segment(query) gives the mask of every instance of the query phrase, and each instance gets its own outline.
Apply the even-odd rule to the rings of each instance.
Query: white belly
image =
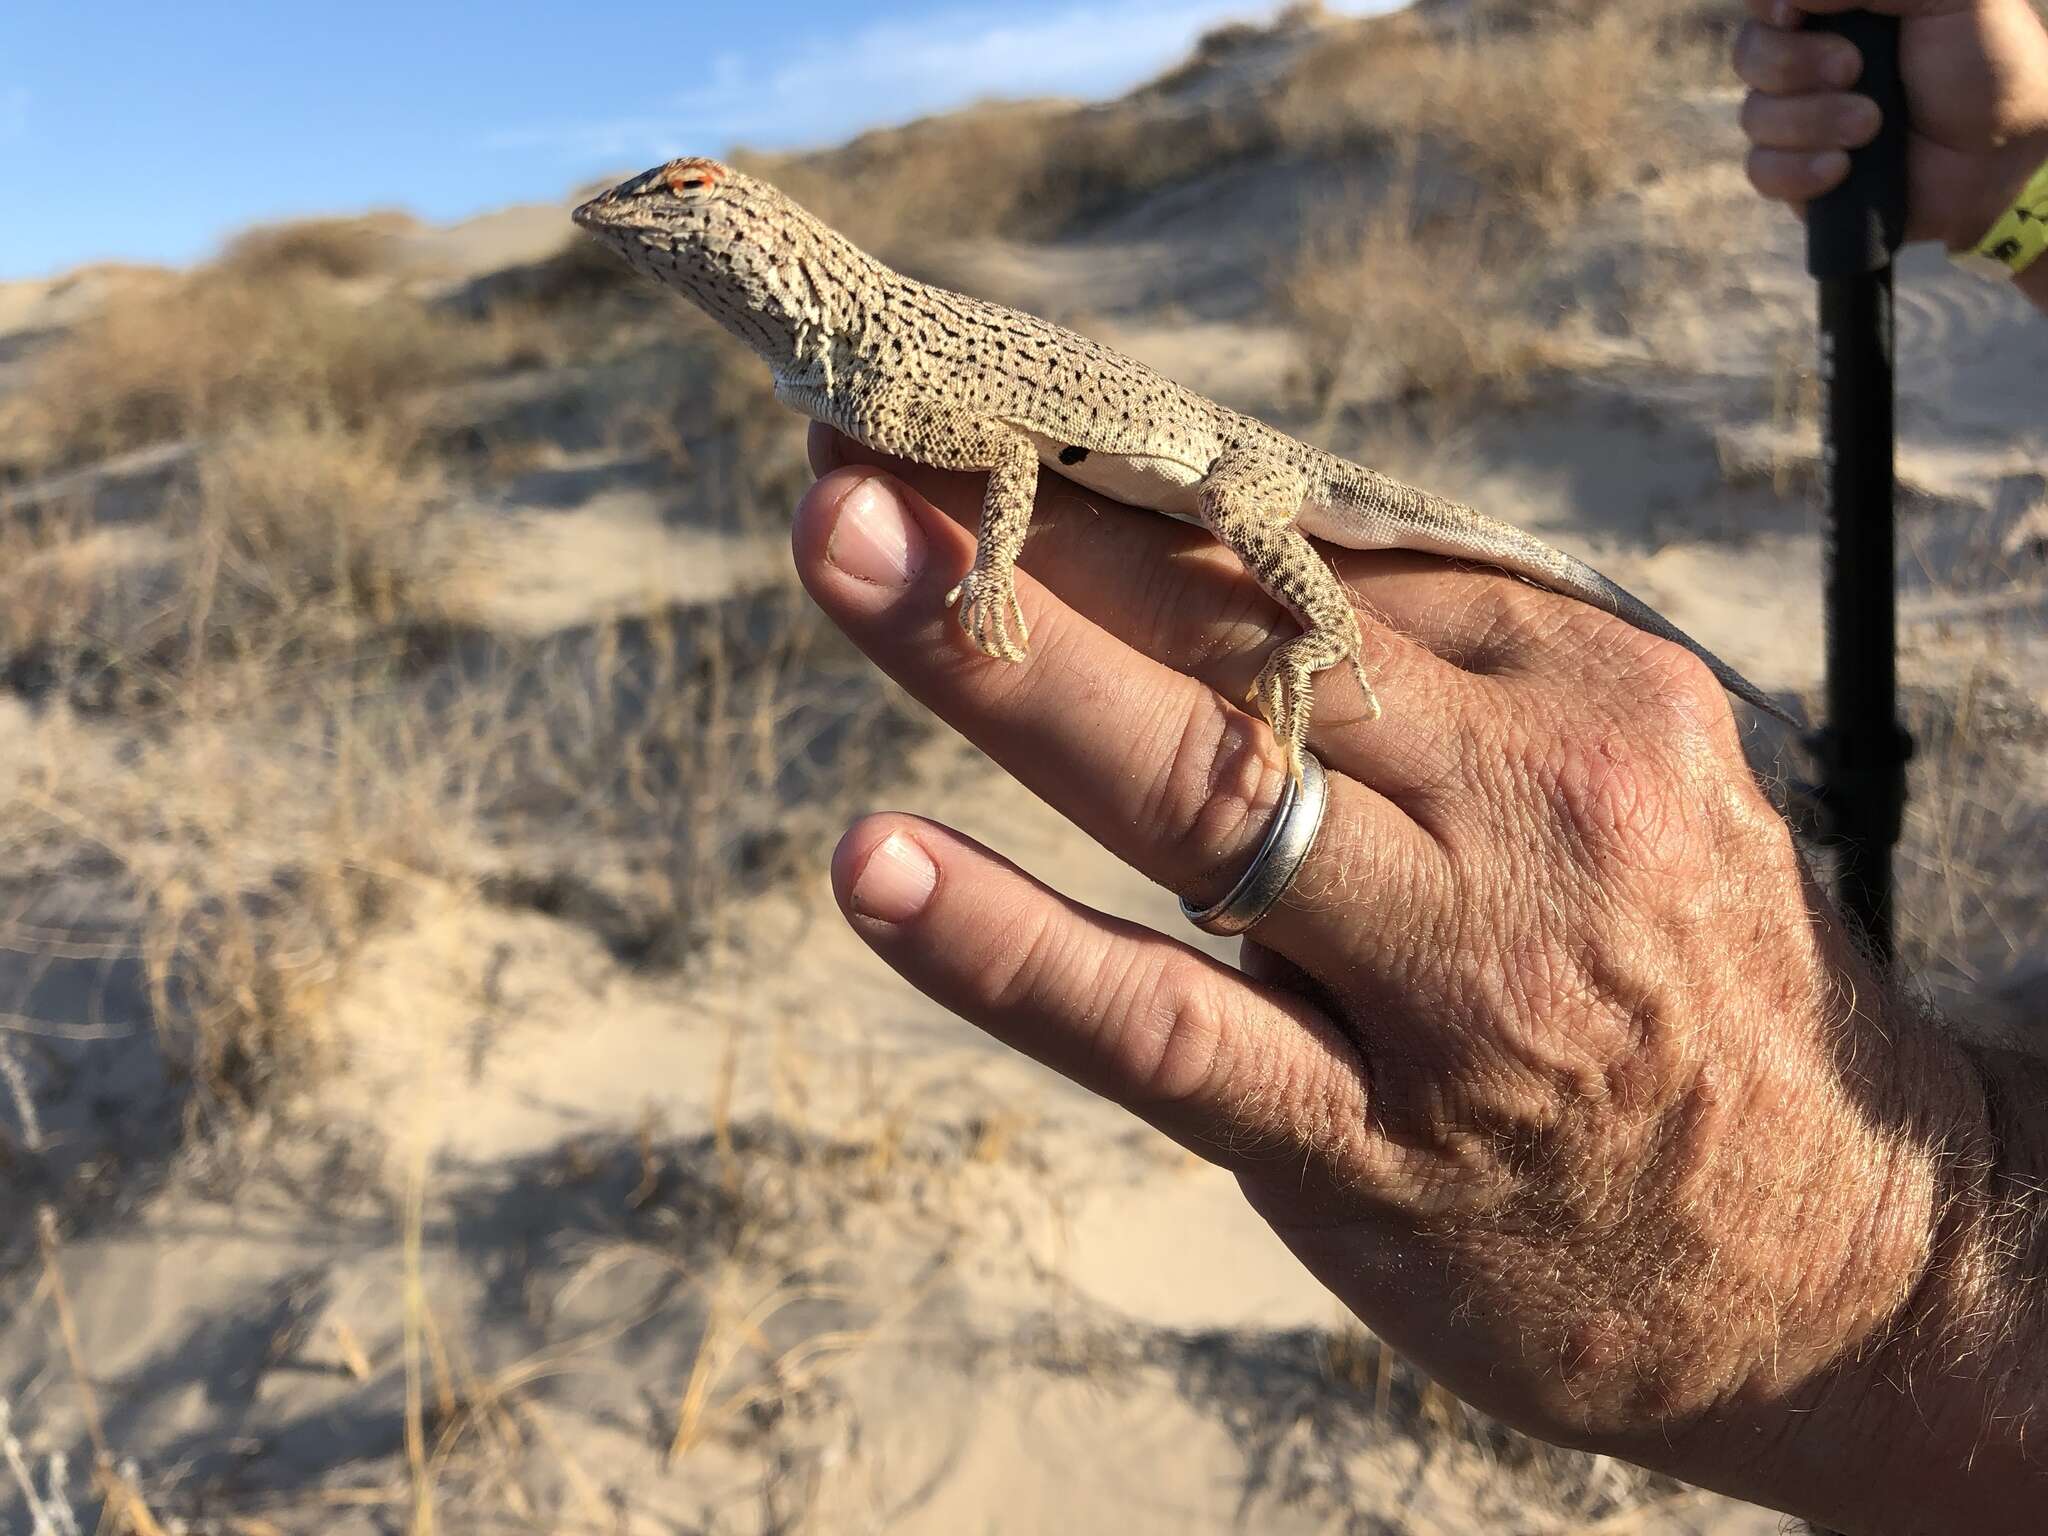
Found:
[[[1156,457],[1135,457],[1096,452],[1075,463],[1062,462],[1062,454],[1069,452],[1068,445],[1032,434],[1043,465],[1081,486],[1136,507],[1185,518],[1194,518],[1198,509],[1197,488],[1204,477],[1203,471],[1180,462]]]

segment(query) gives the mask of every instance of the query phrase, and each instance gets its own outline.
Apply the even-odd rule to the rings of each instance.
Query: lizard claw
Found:
[[[960,624],[980,652],[1015,664],[1026,660],[1029,631],[1015,587],[1014,575],[978,566],[945,596],[948,607],[958,602]]]
[[[1289,772],[1298,784],[1301,780],[1306,734],[1313,709],[1312,668],[1290,659],[1284,649],[1270,657],[1247,695],[1246,702],[1257,707],[1288,754]]]
[[[1383,708],[1368,678],[1362,663],[1356,655],[1350,658],[1350,666],[1362,696],[1365,713],[1363,719],[1368,722],[1380,719],[1383,714]]]
[[[1284,647],[1269,658],[1246,697],[1246,703],[1257,708],[1287,752],[1290,772],[1297,783],[1301,780],[1306,735],[1313,714],[1314,700],[1313,678],[1317,668],[1309,658],[1290,654],[1291,647]],[[1383,709],[1357,657],[1347,658],[1363,696],[1366,721],[1379,719]]]

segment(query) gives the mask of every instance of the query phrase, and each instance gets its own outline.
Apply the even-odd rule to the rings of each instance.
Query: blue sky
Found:
[[[1219,21],[1271,10],[1263,0],[877,0],[682,0],[544,4],[536,0],[354,0],[342,7],[287,0],[95,0],[0,0],[0,279],[53,272],[91,259],[191,262],[252,221],[390,206],[445,220],[516,201],[554,199],[595,176],[638,168],[677,153],[828,143],[856,130],[991,95],[1102,94],[1132,83],[1179,57],[1196,34]],[[1346,0],[1337,10],[1383,9],[1385,0]]]

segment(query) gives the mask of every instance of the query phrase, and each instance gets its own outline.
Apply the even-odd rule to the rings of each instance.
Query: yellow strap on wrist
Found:
[[[2044,163],[2027,184],[2010,210],[1998,220],[1971,253],[1998,264],[2017,276],[2027,271],[2048,249],[2048,161]]]

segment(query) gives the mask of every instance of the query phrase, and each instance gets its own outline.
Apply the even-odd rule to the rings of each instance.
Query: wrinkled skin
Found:
[[[1412,556],[1336,552],[1336,565],[1367,615],[1366,653],[1387,712],[1368,722],[1348,686],[1327,683],[1310,745],[1331,770],[1329,817],[1289,900],[1255,930],[1240,974],[1163,935],[1081,908],[962,836],[910,815],[875,815],[846,834],[832,872],[847,918],[884,959],[928,995],[1236,1174],[1247,1198],[1310,1269],[1369,1325],[1470,1400],[1548,1439],[1602,1449],[1856,1530],[1947,1530],[1967,1455],[1978,1452],[1976,1528],[1995,1529],[2039,1484],[1987,1480],[1979,1371],[1945,1400],[1925,1357],[2000,1295],[1982,1232],[1988,1140],[1981,1066],[1891,1000],[1847,946],[1744,762],[1728,707],[1706,669],[1681,650],[1516,580]],[[971,559],[976,480],[907,466],[867,467],[865,451],[818,428],[812,454],[825,476],[799,509],[796,562],[813,597],[882,668],[1078,825],[1152,878],[1200,903],[1221,895],[1257,848],[1286,772],[1269,731],[1235,704],[1288,626],[1225,552],[1199,532],[1046,482],[1021,587],[1036,649],[1021,667],[987,661],[961,642],[939,599]],[[1895,1485],[1906,1448],[1923,1501],[1917,1508]]]

